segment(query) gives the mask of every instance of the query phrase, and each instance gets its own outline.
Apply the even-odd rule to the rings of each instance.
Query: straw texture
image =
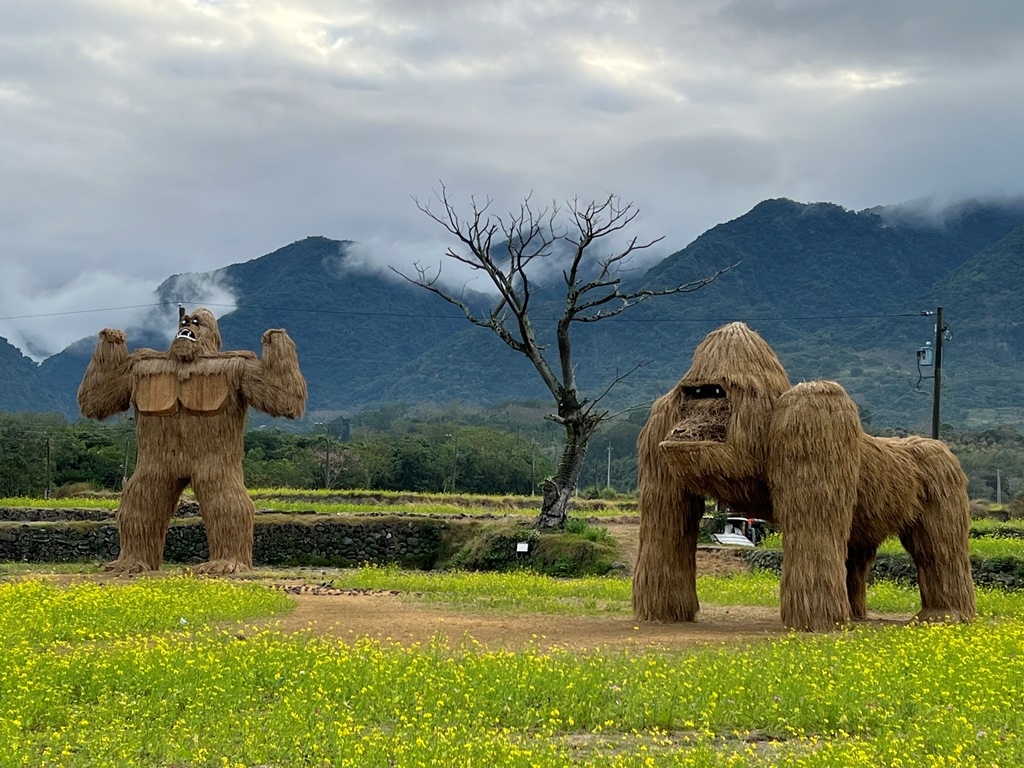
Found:
[[[196,569],[205,573],[231,573],[252,568],[254,507],[245,490],[242,467],[244,427],[249,406],[276,416],[301,417],[307,398],[307,385],[300,371],[294,343],[281,328],[264,333],[262,359],[247,351],[220,351],[220,335],[213,313],[203,308],[180,318],[179,328],[188,328],[195,338],[176,337],[166,353],[143,348],[128,355],[124,332],[110,328],[102,332],[77,394],[82,415],[101,420],[133,406],[136,423],[138,450],[137,468],[123,490],[117,518],[121,549],[118,559],[104,566],[108,571],[133,573],[160,568],[168,526],[183,491],[190,483],[198,501],[208,536],[210,560]]]
[[[944,443],[924,438],[876,438],[862,432],[856,405],[839,384],[822,380],[792,386],[775,353],[760,336],[740,322],[713,331],[695,350],[691,368],[672,390],[656,402],[639,439],[640,540],[633,585],[634,615],[640,620],[693,621],[697,613],[695,553],[697,532],[706,496],[730,507],[733,514],[770,520],[783,531],[784,550],[780,613],[786,626],[811,631],[827,630],[866,615],[866,578],[882,540],[897,533],[917,565],[922,605],[917,619],[971,621],[976,610],[967,547],[970,518],[966,475]]]
[[[633,575],[632,603],[634,614],[638,619],[670,622],[694,620],[699,609],[696,587],[696,548],[700,522],[704,509],[704,496],[687,491],[682,479],[672,474],[658,445],[678,418],[680,394],[674,390],[656,402],[638,439],[639,459],[638,490],[641,511],[638,552]]]
[[[828,630],[850,619],[850,604],[847,593],[846,566],[847,544],[851,536],[859,475],[858,443],[862,431],[856,406],[837,383],[818,381],[799,384],[778,398],[768,433],[769,450],[765,469],[774,512],[774,521],[783,532],[784,553],[780,592],[781,617],[786,626],[804,630]]]

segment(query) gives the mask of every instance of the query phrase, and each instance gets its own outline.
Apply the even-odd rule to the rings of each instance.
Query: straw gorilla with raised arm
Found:
[[[244,427],[249,406],[275,417],[299,418],[307,400],[307,386],[299,367],[295,345],[283,328],[265,331],[261,359],[249,351],[221,351],[221,339],[215,316],[204,307],[188,315],[180,308],[178,332],[167,351],[140,349],[128,354],[124,331],[104,328],[77,393],[82,415],[100,420],[133,407],[137,428],[138,457],[136,469],[123,490],[117,517],[121,554],[104,569],[127,574],[160,568],[167,531],[183,490],[190,483],[199,503],[208,538],[210,559],[197,570],[209,574],[227,574],[252,568],[254,508],[245,488],[242,468]]]
[[[970,621],[976,609],[968,548],[970,520],[966,478],[957,459],[941,441],[917,437],[885,438],[869,436],[861,429],[857,406],[837,382],[813,381],[792,386],[772,347],[743,323],[733,323],[710,333],[694,352],[692,366],[673,389],[655,403],[638,441],[640,528],[638,552],[633,584],[633,608],[638,620],[693,621],[699,608],[696,589],[696,543],[706,495],[730,506],[736,515],[770,520],[783,531],[784,556],[780,588],[781,618],[788,627],[822,631],[866,615],[866,578],[879,546],[890,535],[897,534],[916,564],[922,607],[916,618]]]

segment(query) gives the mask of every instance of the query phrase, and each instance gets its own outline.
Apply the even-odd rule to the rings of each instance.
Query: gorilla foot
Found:
[[[215,559],[199,565],[194,569],[196,573],[206,575],[225,575],[243,572],[251,570],[252,566],[239,560],[227,559]]]
[[[144,561],[130,558],[119,558],[116,560],[103,564],[102,570],[117,575],[128,575],[141,573],[156,570]]]
[[[959,611],[952,609],[929,608],[920,610],[912,619],[910,623],[951,623],[968,622],[970,618],[964,618]]]

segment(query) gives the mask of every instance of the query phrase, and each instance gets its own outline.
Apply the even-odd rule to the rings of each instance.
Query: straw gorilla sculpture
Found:
[[[699,609],[696,587],[696,543],[706,495],[730,506],[736,515],[772,520],[783,532],[784,556],[780,589],[782,622],[791,629],[825,631],[852,619],[864,618],[867,576],[879,545],[888,536],[897,533],[917,566],[922,607],[916,619],[970,621],[976,611],[968,550],[969,514],[966,478],[958,462],[942,442],[923,438],[876,438],[862,432],[856,405],[837,382],[815,381],[792,386],[772,347],[743,323],[733,323],[712,332],[695,350],[692,366],[673,389],[655,403],[639,439],[640,542],[633,582],[633,609],[637,619],[663,621],[693,621]]]
[[[101,420],[134,406],[138,451],[137,467],[123,490],[117,519],[120,541],[120,557],[103,567],[111,572],[133,573],[160,568],[168,526],[184,489],[190,482],[199,503],[208,538],[210,560],[196,569],[207,574],[232,573],[252,568],[254,507],[245,490],[242,466],[244,426],[249,405],[272,416],[301,417],[308,391],[299,367],[294,343],[283,329],[269,329],[262,336],[262,360],[249,351],[220,351],[221,337],[213,313],[201,308],[190,315],[179,309],[179,330],[167,352],[141,348],[128,354],[124,331],[104,328],[77,393],[82,415]]]

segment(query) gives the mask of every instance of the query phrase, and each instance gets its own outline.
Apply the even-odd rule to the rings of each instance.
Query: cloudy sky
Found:
[[[490,196],[507,211],[529,193],[542,200],[619,195],[641,208],[635,234],[666,239],[658,256],[674,252],[713,225],[734,218],[768,196],[834,202],[853,209],[922,198],[940,202],[966,197],[1024,194],[1024,3],[1011,0],[420,0],[4,0],[0,16],[0,334],[37,359],[107,325],[130,326],[141,310],[91,312],[150,303],[154,286],[173,273],[206,271],[259,256],[310,234],[358,241],[381,263],[439,257],[446,241],[413,203],[443,182],[458,200]]]

